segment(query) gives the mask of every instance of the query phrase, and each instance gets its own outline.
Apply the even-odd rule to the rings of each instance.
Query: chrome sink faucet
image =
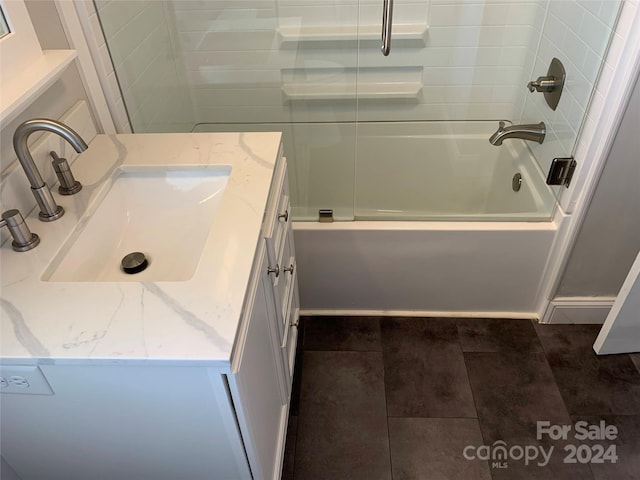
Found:
[[[31,185],[32,192],[40,208],[39,218],[43,221],[52,221],[61,217],[64,213],[64,209],[56,203],[49,188],[44,181],[29,151],[27,142],[30,135],[37,131],[45,131],[54,133],[60,136],[72,145],[76,152],[81,153],[89,147],[84,140],[73,130],[67,126],[54,120],[44,119],[34,119],[23,122],[16,130],[13,137],[13,145],[19,161]]]
[[[503,140],[511,138],[515,138],[543,143],[546,133],[546,127],[543,121],[537,124],[528,124],[516,125],[505,127],[506,123],[501,121],[499,124],[499,129],[491,136],[489,140],[492,145],[498,146],[502,145]]]

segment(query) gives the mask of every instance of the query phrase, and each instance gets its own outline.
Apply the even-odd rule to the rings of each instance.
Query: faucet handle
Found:
[[[35,234],[31,232],[23,217],[17,209],[10,209],[1,214],[0,227],[7,226],[13,238],[12,249],[18,252],[24,252],[35,248],[40,242],[40,238]]]
[[[540,76],[537,80],[528,82],[527,87],[531,93],[535,91],[540,92],[550,92],[555,91],[556,87],[561,86],[561,82],[560,82],[553,76]]]
[[[53,160],[52,163],[54,170],[59,180],[60,184],[58,191],[62,195],[72,195],[78,192],[82,189],[82,184],[75,179],[66,158],[60,158],[55,151],[51,151],[50,154]]]

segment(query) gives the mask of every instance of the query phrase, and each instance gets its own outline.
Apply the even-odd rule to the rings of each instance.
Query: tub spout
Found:
[[[546,132],[546,128],[545,123],[516,125],[505,127],[505,122],[500,121],[499,124],[499,129],[491,136],[489,140],[492,145],[498,146],[502,145],[503,140],[511,138],[515,138],[543,143]]]

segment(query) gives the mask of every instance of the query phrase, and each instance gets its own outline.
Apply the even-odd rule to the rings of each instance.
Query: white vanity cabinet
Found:
[[[278,207],[270,210],[265,219],[265,236],[270,275],[276,302],[277,338],[282,358],[284,373],[285,395],[290,395],[293,372],[293,365],[297,340],[297,328],[299,316],[299,297],[297,283],[297,268],[293,238],[292,220],[290,214],[291,210],[286,163],[283,157],[274,175],[274,186],[269,203]]]
[[[260,238],[253,252],[245,252],[254,259],[233,345],[226,359],[188,358],[154,358],[138,359],[108,358],[59,362],[54,358],[21,363],[36,364],[53,391],[50,395],[0,394],[0,441],[2,457],[23,480],[145,479],[164,480],[278,480],[281,474],[297,334],[299,304],[285,159],[280,156],[274,170]],[[5,373],[20,362],[0,362]],[[175,344],[182,344],[185,340],[175,337]]]
[[[276,171],[264,223],[265,245],[257,252],[250,292],[254,298],[249,297],[232,364],[233,373],[228,380],[254,479],[280,479],[291,389],[299,310],[299,306],[295,260],[285,159],[281,158]]]

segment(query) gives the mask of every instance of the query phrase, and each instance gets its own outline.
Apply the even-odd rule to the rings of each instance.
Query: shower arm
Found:
[[[384,56],[388,56],[390,52],[391,44],[392,17],[393,11],[393,4],[394,0],[384,0],[383,5],[382,33],[382,43],[381,50]]]

